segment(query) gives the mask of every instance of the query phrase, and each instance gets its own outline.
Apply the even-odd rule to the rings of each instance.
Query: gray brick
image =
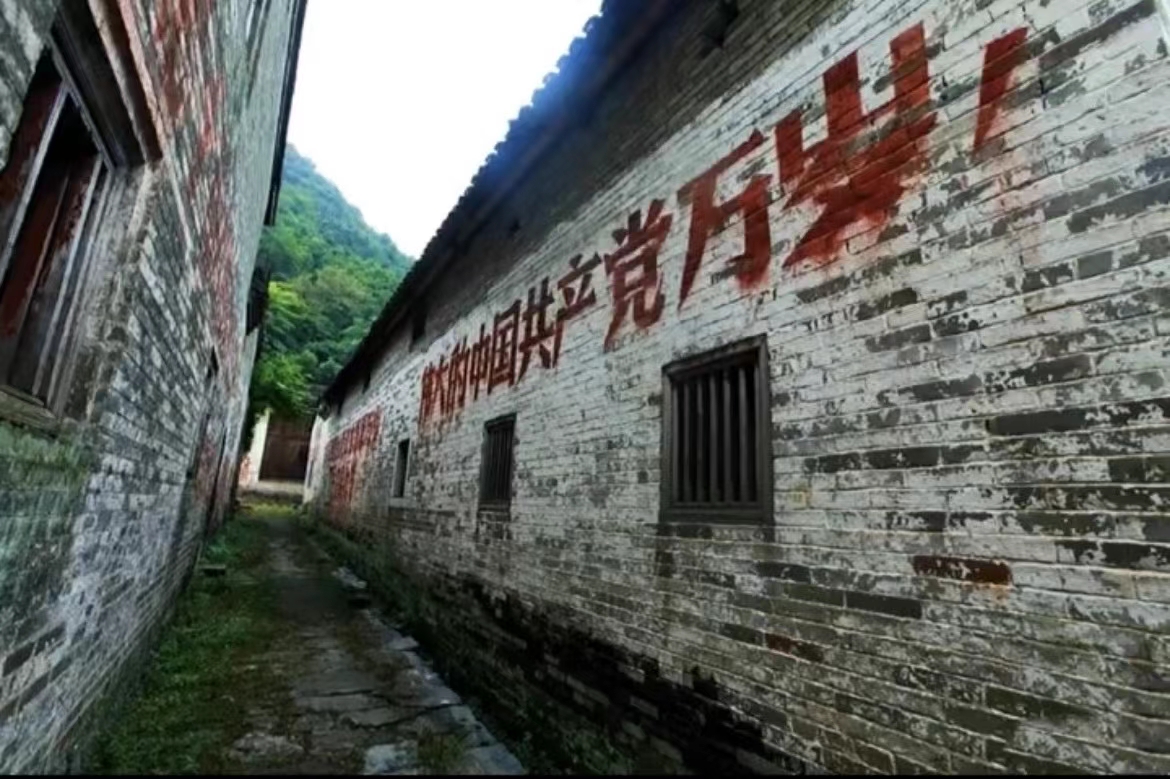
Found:
[[[1163,703],[1142,663],[1159,656],[1167,602],[1152,580],[1164,567],[1162,462],[1170,448],[1162,324],[1167,306],[1166,121],[1170,68],[1154,2],[1019,4],[1002,0],[777,4],[743,1],[724,48],[699,58],[698,33],[709,20],[702,4],[686,4],[596,101],[591,121],[565,137],[461,248],[465,253],[427,291],[430,341],[411,351],[405,330],[385,335],[369,388],[349,387],[346,402],[314,425],[308,494],[321,518],[354,534],[386,541],[403,573],[429,592],[470,587],[525,603],[549,637],[571,627],[633,666],[649,663],[674,680],[700,669],[721,701],[744,713],[742,755],[778,749],[816,770],[931,772],[1142,771],[1159,730],[1124,718],[1153,715]],[[747,335],[766,334],[769,349],[775,517],[765,526],[698,519],[669,526],[658,524],[664,364]],[[555,370],[533,357],[525,377],[420,421],[423,378],[547,277],[554,287],[574,258],[614,252],[613,232],[657,198],[673,220],[657,255],[662,314],[642,328],[627,317],[605,349],[615,307],[604,265],[592,271],[596,305],[564,323]],[[827,134],[824,73],[858,47],[863,113],[894,95],[889,41],[922,21],[935,121],[901,201],[866,222],[822,207],[849,200],[843,189],[797,207],[795,137],[774,135],[784,118],[802,111],[804,153]],[[708,239],[689,297],[680,304],[695,192],[680,190],[746,140],[751,148],[718,181],[720,202],[768,175],[766,278],[738,284],[726,261],[745,252],[744,217],[734,212]],[[477,510],[483,422],[516,412],[514,496],[502,532]],[[700,753],[662,687],[614,672],[636,700],[655,702],[655,738]],[[387,521],[394,446],[404,436],[415,442],[408,492]],[[848,159],[889,175],[865,150],[890,127],[884,114],[848,141]],[[848,224],[839,246],[826,239],[812,262],[788,262],[812,224],[831,236],[835,217]],[[610,698],[613,721],[635,716],[620,694],[593,683]],[[1002,103],[980,106],[997,73],[1005,77]],[[983,71],[988,44],[997,40],[1002,70]],[[1087,745],[1050,747],[1032,727]],[[1027,30],[1015,69],[1010,46],[1015,29]],[[508,620],[460,609],[468,625]]]
[[[143,7],[138,4],[79,4],[99,15],[126,12],[123,20],[95,19],[98,29],[125,26],[129,48],[143,56],[114,63],[114,69],[157,100],[161,159],[113,177],[104,220],[99,224],[77,323],[77,362],[59,414],[70,421],[53,431],[31,423],[9,402],[0,403],[0,687],[0,773],[64,772],[71,753],[83,751],[105,716],[106,695],[140,672],[157,629],[194,560],[209,507],[214,522],[222,521],[230,499],[230,476],[211,494],[213,472],[233,473],[256,344],[255,332],[246,339],[236,294],[251,280],[269,188],[293,2],[273,1],[251,102],[238,99],[249,87],[240,66],[248,56],[232,3],[198,15],[182,33],[166,28],[190,17],[169,0]],[[0,5],[0,163],[7,161],[27,89],[60,4],[51,0],[1,0]],[[221,113],[225,134],[206,135],[198,114],[208,104]],[[203,74],[199,82],[167,83],[183,69]],[[205,378],[213,346],[222,369],[211,383]],[[202,153],[183,148],[191,137],[202,137]],[[196,481],[187,492],[187,471],[196,462]],[[198,155],[229,160],[221,169]]]

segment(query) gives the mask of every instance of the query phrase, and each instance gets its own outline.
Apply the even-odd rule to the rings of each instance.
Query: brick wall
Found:
[[[208,3],[97,0],[89,4],[123,96],[144,95],[138,114],[131,113],[136,137],[156,136],[158,152],[144,164],[119,171],[110,191],[110,210],[96,232],[94,258],[80,307],[76,372],[64,410],[56,421],[33,425],[0,418],[0,772],[62,770],[92,730],[98,709],[132,672],[190,570],[210,523],[222,522],[232,483],[257,333],[244,334],[245,305],[267,198],[294,2],[271,2],[256,42],[254,70],[244,38],[248,0]],[[0,162],[7,160],[28,82],[48,36],[57,4],[43,0],[0,2]]]
[[[398,568],[448,609],[435,620],[436,641],[477,667],[508,708],[521,684],[609,726],[616,740],[693,768],[822,769],[833,771],[1170,771],[1170,530],[1164,472],[1170,460],[1170,394],[1166,359],[1170,261],[1170,71],[1161,5],[1150,0],[742,2],[722,48],[705,54],[699,36],[715,16],[715,3],[689,3],[666,21],[628,69],[470,241],[465,255],[428,294],[428,339],[411,350],[407,331],[389,342],[366,391],[359,384],[315,429],[308,492],[331,525],[390,550]],[[775,516],[765,525],[659,522],[663,365],[756,334],[767,335]],[[506,516],[476,510],[484,422],[516,413],[514,498]],[[570,272],[608,256],[613,263],[654,250],[659,284],[629,291],[597,263],[591,305]],[[397,442],[413,438],[406,498],[391,498]],[[492,374],[493,360],[516,344],[515,374]]]

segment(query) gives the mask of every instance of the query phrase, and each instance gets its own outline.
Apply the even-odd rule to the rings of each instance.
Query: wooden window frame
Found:
[[[406,498],[406,485],[411,445],[411,438],[400,439],[397,445],[394,475],[394,482],[392,486],[392,498],[401,499]]]
[[[758,335],[675,361],[662,368],[663,392],[661,433],[660,522],[678,523],[770,524],[773,520],[773,494],[770,376],[766,336]],[[755,475],[758,499],[753,504],[683,501],[676,499],[676,484],[681,479],[675,472],[675,449],[677,432],[675,388],[680,382],[700,376],[707,375],[749,358],[755,364]]]
[[[135,96],[122,94],[111,62],[120,53],[108,53],[88,4],[61,4],[26,94],[5,167],[15,197],[0,209],[0,289],[5,289],[16,313],[11,336],[11,356],[6,358],[0,386],[0,418],[51,431],[67,420],[62,417],[73,380],[81,339],[80,326],[105,213],[125,180],[125,172],[159,156],[147,126],[141,139],[131,117],[136,108]],[[68,222],[60,222],[61,213],[37,228],[37,212],[44,201],[34,202],[36,192],[58,180],[63,204],[69,201]],[[66,143],[61,133],[70,133],[68,122],[91,150],[87,159],[65,163],[50,154],[55,144]],[[40,259],[30,266],[26,250],[41,240]],[[11,268],[14,275],[33,269],[33,278],[7,277]],[[30,345],[40,352],[33,361],[27,358]],[[42,103],[39,115],[29,106]]]
[[[479,482],[479,508],[484,510],[501,511],[509,511],[514,492],[516,427],[516,414],[512,413],[493,418],[484,424],[481,451]],[[507,493],[505,497],[487,494],[490,481],[499,476],[501,449],[506,449],[506,460],[504,464],[506,476]],[[501,446],[499,441],[493,438],[493,433],[500,428],[509,428],[506,447]],[[501,484],[506,479],[500,478]]]
[[[249,288],[246,316],[245,336],[249,335],[262,325],[266,314],[269,301],[268,294],[268,286],[271,279],[271,272],[258,264],[254,269]]]

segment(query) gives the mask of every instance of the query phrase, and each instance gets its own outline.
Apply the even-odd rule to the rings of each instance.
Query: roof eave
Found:
[[[601,92],[629,61],[667,13],[678,5],[674,0],[637,0],[636,6],[640,13],[636,24],[621,36],[602,64],[572,96],[574,101],[561,106],[553,121],[546,124],[536,139],[526,148],[520,161],[509,169],[503,183],[491,190],[485,202],[474,211],[471,220],[459,221],[459,211],[468,198],[478,194],[474,185],[461,197],[419,259],[407,274],[363,339],[322,395],[319,403],[327,405],[336,401],[354,378],[361,375],[377,357],[391,334],[408,313],[413,300],[425,292],[461,253],[456,247],[474,235],[511,191],[517,187],[558,139],[574,126],[574,109]],[[473,181],[490,169],[492,158],[488,157]],[[506,137],[497,150],[508,143]]]
[[[297,71],[303,27],[308,0],[295,0],[292,32],[290,37],[288,55],[285,62],[285,71],[282,87],[280,109],[269,190],[264,219],[264,226],[273,226],[275,222],[281,186],[284,156],[287,143],[287,134]]]

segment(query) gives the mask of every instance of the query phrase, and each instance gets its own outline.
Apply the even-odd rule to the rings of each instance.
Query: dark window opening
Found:
[[[47,405],[59,386],[89,259],[89,242],[101,210],[110,176],[109,161],[99,150],[81,106],[64,79],[50,48],[38,63],[11,146],[8,163],[0,174],[0,385]]]
[[[257,265],[254,269],[249,288],[249,294],[246,315],[246,335],[250,334],[262,324],[265,316],[268,304],[268,286],[271,275],[270,271],[263,267]]]
[[[425,304],[420,301],[414,304],[411,315],[411,332],[410,345],[412,349],[421,342],[425,336],[426,330],[426,317],[427,317]]]
[[[515,416],[511,415],[485,423],[480,479],[480,505],[484,507],[497,508],[505,508],[510,504],[512,493],[512,481]]]
[[[393,497],[404,498],[406,483],[408,462],[410,447],[410,439],[403,439],[398,443],[396,460],[393,493]]]
[[[669,365],[664,370],[662,513],[664,520],[694,518],[765,520],[771,516],[770,415],[766,345],[760,337]]]

